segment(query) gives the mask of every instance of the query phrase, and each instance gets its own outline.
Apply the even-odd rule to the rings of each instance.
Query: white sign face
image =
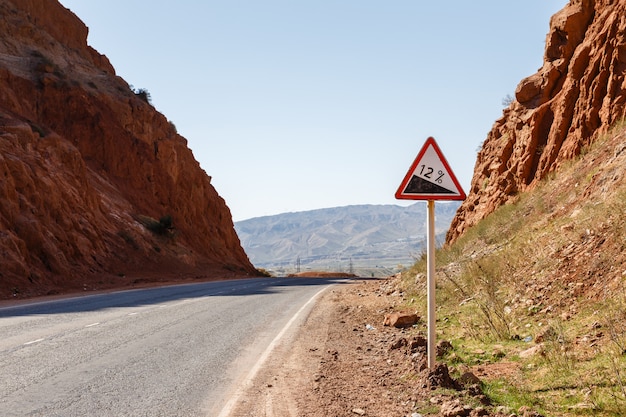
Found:
[[[428,138],[401,184],[396,194],[396,198],[401,199],[430,200],[464,200],[466,196],[433,138]]]

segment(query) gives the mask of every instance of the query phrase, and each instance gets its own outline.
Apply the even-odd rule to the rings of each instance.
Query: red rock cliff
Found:
[[[548,174],[558,169],[562,163],[578,155],[583,147],[624,117],[626,98],[626,0],[572,0],[566,7],[551,18],[543,65],[537,73],[521,81],[515,92],[515,100],[494,125],[478,155],[469,195],[460,208],[448,233],[447,241],[452,242],[470,227],[518,194],[533,187]]]
[[[55,0],[0,0],[0,184],[0,298],[119,286],[154,280],[177,280],[183,278],[237,277],[256,273],[240,245],[229,210],[210,183],[210,179],[195,160],[184,138],[177,134],[173,124],[138,95],[115,72],[108,59],[87,45],[87,26]]]

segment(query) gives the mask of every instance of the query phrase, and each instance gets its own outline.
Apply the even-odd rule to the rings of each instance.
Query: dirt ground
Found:
[[[282,341],[242,397],[231,416],[236,417],[333,417],[376,416],[380,417],[459,416],[506,416],[517,415],[508,410],[492,407],[480,390],[478,375],[488,376],[488,369],[467,370],[463,376],[456,379],[449,377],[447,366],[438,364],[432,371],[427,368],[424,319],[415,327],[408,329],[383,326],[383,317],[402,302],[402,295],[396,287],[395,278],[383,279],[356,279],[347,284],[335,286],[325,292],[300,329],[293,336]],[[523,411],[518,415],[526,417],[538,416],[531,411]],[[510,372],[515,370],[507,369],[496,372]]]

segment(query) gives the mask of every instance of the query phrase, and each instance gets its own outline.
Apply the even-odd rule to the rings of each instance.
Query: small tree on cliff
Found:
[[[151,105],[152,105],[151,98],[151,96],[148,90],[143,88],[141,88],[135,91],[135,95],[147,103]]]

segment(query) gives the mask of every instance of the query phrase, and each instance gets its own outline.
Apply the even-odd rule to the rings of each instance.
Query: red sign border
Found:
[[[448,163],[433,137],[429,137],[424,144],[404,178],[395,194],[395,199],[414,200],[466,200],[466,195],[455,176]],[[412,177],[413,173],[423,157],[429,146],[432,146],[443,164],[460,195],[436,194],[403,194],[403,193]]]

